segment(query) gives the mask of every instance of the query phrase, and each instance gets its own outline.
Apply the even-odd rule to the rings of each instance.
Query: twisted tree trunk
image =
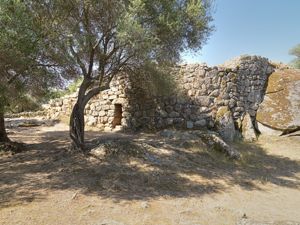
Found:
[[[84,79],[79,89],[77,101],[73,108],[70,118],[70,135],[72,142],[72,150],[79,151],[85,151],[84,132],[85,123],[84,118],[84,110],[86,105],[90,99],[101,92],[102,90],[107,89],[107,86],[102,88],[98,87],[93,88],[89,89],[92,83],[93,82],[89,79],[85,78]]]
[[[84,109],[86,104],[84,100],[85,96],[85,93],[91,84],[91,81],[85,78],[80,86],[78,94],[77,101],[72,110],[72,112],[70,118],[70,135],[72,143],[72,149],[76,151],[84,151],[84,125],[85,127],[84,118]]]
[[[73,108],[70,119],[70,136],[72,140],[72,149],[75,150],[84,151],[84,125],[85,127],[84,118],[84,107],[82,107],[80,102],[78,101]]]

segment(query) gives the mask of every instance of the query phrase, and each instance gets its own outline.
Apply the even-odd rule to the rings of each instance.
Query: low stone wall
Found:
[[[198,129],[206,127],[212,129],[216,128],[225,134],[228,128],[238,130],[242,129],[242,125],[245,115],[249,115],[254,125],[257,110],[264,97],[268,76],[273,72],[273,68],[266,58],[255,56],[243,56],[217,67],[209,67],[205,64],[201,64],[181,65],[173,69],[170,75],[174,81],[175,85],[172,91],[167,94],[162,96],[152,93],[147,88],[149,82],[147,79],[128,75],[121,75],[112,81],[110,90],[105,91],[91,100],[86,107],[86,124],[89,126],[95,126],[101,129],[110,130],[117,126],[118,128],[134,130],[143,129],[161,129],[173,127],[177,129]],[[52,100],[48,107],[48,117],[52,118],[56,118],[62,115],[70,115],[70,111],[76,100],[76,94],[63,97],[65,98]],[[227,137],[231,139],[234,137]]]
[[[41,111],[25,112],[15,113],[11,113],[5,114],[5,118],[22,118],[39,117],[44,117],[48,115],[49,117],[49,111],[39,110]]]
[[[103,92],[89,101],[85,108],[85,120],[87,126],[95,126],[101,129],[108,128],[106,129],[111,129],[114,118],[115,110],[115,105],[117,104],[121,105],[123,110],[122,114],[121,125],[125,126],[127,120],[130,120],[128,99],[125,91],[129,86],[128,76],[123,75],[115,79],[111,82],[110,89]],[[47,112],[47,118],[51,119],[55,119],[64,116],[70,116],[73,107],[77,99],[77,93],[73,93],[75,94],[68,95],[58,99],[53,99],[46,105],[43,106]]]

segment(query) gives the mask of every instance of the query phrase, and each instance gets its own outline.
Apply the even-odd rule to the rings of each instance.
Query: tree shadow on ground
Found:
[[[202,146],[182,147],[179,140],[166,140],[155,135],[145,135],[142,139],[140,135],[110,134],[104,134],[101,138],[102,140],[113,139],[120,139],[132,140],[136,143],[145,143],[154,149],[141,155],[127,156],[123,154],[106,156],[102,159],[80,154],[73,154],[68,151],[69,146],[68,131],[53,131],[43,133],[40,140],[27,146],[28,151],[10,156],[0,157],[0,206],[3,207],[45,198],[49,190],[72,190],[88,195],[95,195],[116,200],[142,200],[160,197],[195,197],[207,194],[224,192],[233,185],[237,185],[244,189],[251,190],[261,189],[263,184],[268,183],[284,187],[295,188],[300,188],[299,178],[296,174],[300,172],[300,162],[288,158],[269,154],[262,148],[254,144],[236,144],[236,146],[243,155],[243,159],[238,162],[228,160],[222,154],[207,150]],[[88,132],[88,139],[95,137],[100,133]]]

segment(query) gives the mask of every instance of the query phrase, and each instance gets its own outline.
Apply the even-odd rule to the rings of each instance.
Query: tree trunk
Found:
[[[70,135],[72,142],[72,146],[73,150],[82,151],[84,151],[84,128],[85,124],[84,123],[84,106],[80,105],[83,104],[79,101],[77,101],[73,108],[70,119]]]
[[[84,78],[84,79],[79,89],[77,101],[73,108],[70,118],[70,135],[72,142],[72,146],[73,150],[78,151],[83,151],[85,150],[84,139],[84,129],[85,125],[84,118],[84,110],[86,105],[91,98],[100,93],[101,90],[104,90],[108,88],[108,85],[102,88],[100,88],[100,86],[93,88],[89,90],[88,89],[91,85],[92,83],[90,79]],[[87,89],[88,91],[86,94]]]
[[[5,127],[4,117],[4,113],[0,110],[0,142],[8,142],[10,141],[8,137],[7,136],[6,130]]]
[[[91,83],[88,79],[84,78],[84,79],[81,85],[80,85],[76,104],[74,105],[70,118],[70,125],[69,123],[70,128],[69,132],[71,139],[72,150],[79,151],[84,151],[84,125],[85,127],[84,120],[84,109],[86,104],[84,101],[85,93]]]

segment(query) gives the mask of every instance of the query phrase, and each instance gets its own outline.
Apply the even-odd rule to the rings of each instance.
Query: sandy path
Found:
[[[238,145],[241,149],[246,148],[247,165],[233,165],[229,162],[219,161],[208,155],[190,155],[186,152],[172,156],[174,161],[178,160],[183,167],[159,166],[148,165],[143,168],[138,160],[128,160],[119,164],[115,161],[96,162],[76,155],[69,155],[66,151],[68,144],[66,127],[62,125],[51,127],[24,128],[13,131],[11,135],[15,140],[22,141],[30,144],[28,151],[11,156],[7,155],[0,156],[0,224],[89,224],[108,224],[112,225],[127,224],[210,224],[300,224],[300,136],[283,138],[275,137],[262,137],[256,145],[246,146]],[[195,163],[191,169],[183,163],[189,158]],[[88,132],[88,138],[96,137],[98,133]],[[185,153],[185,158],[180,156]]]

